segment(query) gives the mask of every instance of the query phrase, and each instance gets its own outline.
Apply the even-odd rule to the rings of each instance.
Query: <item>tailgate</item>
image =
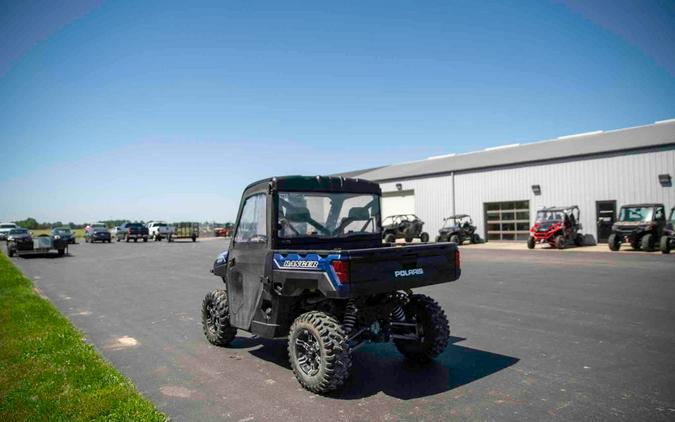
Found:
[[[388,247],[347,251],[342,255],[348,257],[350,268],[350,291],[351,295],[369,294],[413,288],[455,281],[459,278],[461,272],[460,267],[459,251],[454,243],[431,244],[411,245],[399,247]]]

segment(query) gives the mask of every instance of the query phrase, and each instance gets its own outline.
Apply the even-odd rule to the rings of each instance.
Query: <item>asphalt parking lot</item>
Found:
[[[268,341],[241,335],[229,349],[211,346],[201,333],[200,304],[205,292],[223,283],[208,272],[214,258],[227,245],[223,238],[196,242],[83,244],[73,246],[65,258],[13,258],[15,262],[43,293],[83,332],[87,340],[138,386],[139,390],[176,421],[232,420],[239,421],[296,420],[312,421],[363,420],[516,420],[675,420],[675,255],[511,250],[463,249],[463,276],[458,282],[422,289],[440,302],[450,319],[452,343],[439,360],[426,367],[410,365],[389,345],[366,345],[355,352],[351,378],[342,390],[327,397],[316,396],[300,388],[288,366],[285,341]]]

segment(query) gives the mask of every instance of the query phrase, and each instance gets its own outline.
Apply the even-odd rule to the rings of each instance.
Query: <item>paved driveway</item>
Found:
[[[73,245],[70,257],[15,259],[15,263],[118,369],[131,378],[142,392],[175,420],[194,421],[222,420],[245,421],[288,420],[319,421],[362,420],[514,420],[675,420],[675,257],[652,254],[614,254],[463,249],[464,276],[456,283],[423,289],[441,302],[451,321],[452,343],[439,360],[426,367],[407,364],[391,345],[369,345],[356,350],[351,378],[342,390],[327,397],[316,396],[300,388],[288,366],[285,342],[263,340],[241,335],[229,349],[210,346],[201,332],[200,307],[204,293],[223,284],[208,272],[214,257],[225,245],[224,239],[197,242]]]

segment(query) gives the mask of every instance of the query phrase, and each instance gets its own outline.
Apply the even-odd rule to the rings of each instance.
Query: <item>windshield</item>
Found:
[[[280,192],[278,216],[280,238],[309,237],[339,237],[370,233],[379,233],[379,226],[380,212],[378,195],[368,194],[313,192]]]
[[[27,234],[28,232],[28,230],[26,229],[13,229],[8,233],[11,235],[18,235]]]
[[[653,207],[624,207],[626,208],[621,208],[619,221],[631,222],[651,221],[653,213]]]
[[[68,228],[58,228],[53,231],[57,234],[70,234],[71,232],[72,231]]]
[[[541,210],[537,212],[536,221],[538,223],[548,222],[561,221],[564,219],[563,212],[561,211],[551,211]]]
[[[10,224],[6,223],[4,224],[0,224],[0,228],[14,228],[17,226],[14,224]]]
[[[95,232],[107,232],[107,229],[102,227],[94,227],[93,230]]]
[[[154,226],[157,227],[167,227],[167,224],[165,223],[154,223]]]

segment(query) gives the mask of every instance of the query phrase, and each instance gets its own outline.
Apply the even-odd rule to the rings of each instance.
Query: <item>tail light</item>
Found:
[[[128,228],[128,233],[131,234],[131,228]]]
[[[455,253],[455,267],[456,269],[460,269],[461,262],[460,253],[459,249],[457,249]]]
[[[341,284],[349,284],[349,262],[340,260],[334,260],[330,263],[338,279]]]

